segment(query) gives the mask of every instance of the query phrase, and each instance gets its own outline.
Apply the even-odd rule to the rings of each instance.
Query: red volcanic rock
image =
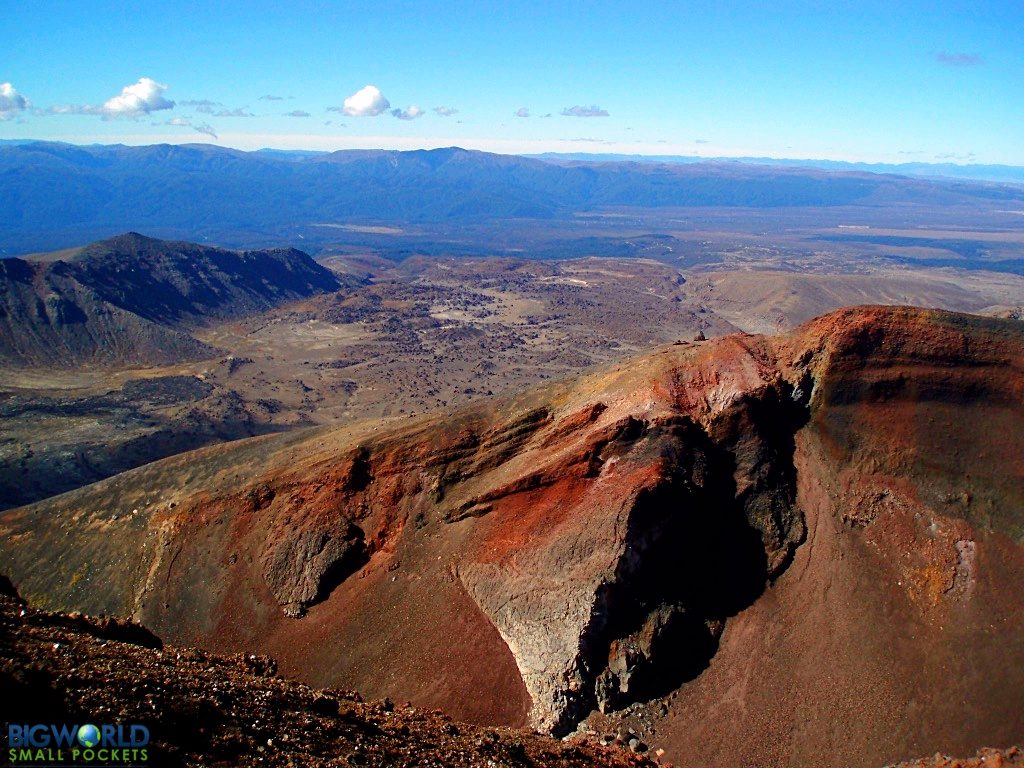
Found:
[[[1024,334],[1017,323],[922,310],[868,307],[835,312],[780,338],[739,335],[664,350],[570,382],[387,429],[368,426],[268,436],[168,459],[1,517],[0,563],[25,594],[42,605],[136,617],[167,640],[222,651],[252,650],[277,656],[284,670],[316,685],[340,685],[448,710],[460,718],[568,733],[584,721],[602,729],[606,720],[634,723],[642,739],[679,763],[722,765],[876,765],[930,752],[970,753],[983,744],[1013,743],[1024,729],[1024,549]]]

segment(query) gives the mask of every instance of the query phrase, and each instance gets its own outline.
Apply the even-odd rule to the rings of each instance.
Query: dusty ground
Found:
[[[68,371],[0,369],[0,509],[27,503],[193,447],[306,425],[399,420],[576,374],[583,369],[622,359],[659,344],[733,332],[780,332],[837,307],[868,303],[908,304],[1007,315],[1024,304],[1024,277],[1010,273],[884,265],[869,259],[853,264],[833,250],[807,255],[794,268],[792,252],[739,242],[732,251],[718,250],[709,264],[690,268],[673,263],[671,253],[659,253],[669,260],[599,258],[552,261],[537,260],[412,257],[399,264],[370,255],[328,256],[323,261],[338,273],[373,279],[369,285],[307,300],[260,316],[201,328],[195,335],[222,352],[212,359],[160,368]]]
[[[964,758],[957,758],[946,755],[938,754],[931,757],[899,763],[892,768],[1007,768],[1014,766],[1024,765],[1024,750],[1017,747],[1013,747],[1004,750],[990,749],[979,750],[974,757]]]

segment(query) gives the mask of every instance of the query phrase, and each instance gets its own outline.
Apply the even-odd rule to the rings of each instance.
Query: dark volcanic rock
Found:
[[[299,250],[289,249],[238,252],[181,242],[167,242],[130,233],[89,245],[65,261],[45,263],[11,259],[0,260],[0,361],[8,365],[71,367],[83,364],[138,364],[155,365],[213,356],[217,351],[188,335],[188,326],[257,313],[287,302],[340,288],[339,279]]]
[[[266,571],[267,582],[288,615],[301,616],[309,605],[324,598],[334,586],[363,565],[367,558],[363,532],[354,524],[342,525],[335,530],[306,530],[295,533],[277,545],[267,558]]]
[[[182,242],[170,242],[129,233],[86,246],[73,258],[72,267],[79,279],[110,303],[158,323],[167,325],[238,317],[264,311],[285,302],[335,290],[342,287],[338,277],[304,253],[295,249],[236,251]]]
[[[0,259],[0,362],[6,365],[49,367],[72,367],[85,363],[108,365],[130,362],[140,364],[155,365],[210,356],[215,351],[183,331],[161,325],[110,302],[82,281],[74,268],[61,262],[50,264],[31,263],[18,259]]]

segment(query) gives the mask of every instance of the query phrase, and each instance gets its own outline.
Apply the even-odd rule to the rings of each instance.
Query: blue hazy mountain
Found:
[[[409,151],[360,150],[329,153],[259,151],[247,152],[208,145],[80,146],[60,143],[36,142],[0,144],[0,253],[7,255],[67,247],[132,229],[163,237],[237,244],[257,241],[294,242],[296,227],[327,223],[458,225],[512,219],[546,220],[609,207],[757,207],[923,204],[940,205],[1024,200],[1024,188],[1003,184],[923,179],[861,172],[732,163],[659,163],[624,161],[572,162],[492,154],[455,148]]]
[[[739,157],[735,158],[668,155],[638,155],[605,153],[543,153],[529,156],[542,160],[598,163],[607,162],[632,162],[662,164],[738,164],[864,172],[878,174],[893,174],[938,179],[953,179],[1024,184],[1024,167],[998,164],[960,164],[951,162],[933,163],[924,162],[882,163],[855,162],[813,159],[802,159],[755,157]]]

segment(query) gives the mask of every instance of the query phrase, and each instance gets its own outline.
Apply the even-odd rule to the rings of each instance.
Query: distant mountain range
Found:
[[[550,160],[492,154],[455,148],[403,152],[374,150],[321,153],[260,151],[248,152],[205,145],[91,146],[37,142],[0,144],[0,256],[69,247],[130,228],[169,238],[212,241],[234,245],[257,242],[294,242],[312,226],[421,224],[457,226],[509,219],[551,220],[609,207],[733,207],[758,208],[855,205],[886,206],[908,203],[936,205],[1024,204],[1024,187],[1004,184],[925,179],[871,173],[732,163],[704,163]]]
[[[188,328],[211,320],[228,319],[264,311],[285,302],[340,288],[339,279],[303,252],[293,249],[238,252],[181,242],[167,242],[129,233],[84,247],[53,261],[0,259],[0,363],[7,365],[36,365],[66,367],[84,364],[160,364],[212,355],[215,351],[189,334]]]
[[[973,164],[913,162],[901,163],[873,163],[810,159],[800,159],[757,157],[710,157],[667,155],[642,155],[590,153],[543,153],[528,156],[551,161],[594,162],[634,162],[660,164],[749,164],[776,167],[809,168],[925,177],[1024,184],[1024,167],[998,164]]]

